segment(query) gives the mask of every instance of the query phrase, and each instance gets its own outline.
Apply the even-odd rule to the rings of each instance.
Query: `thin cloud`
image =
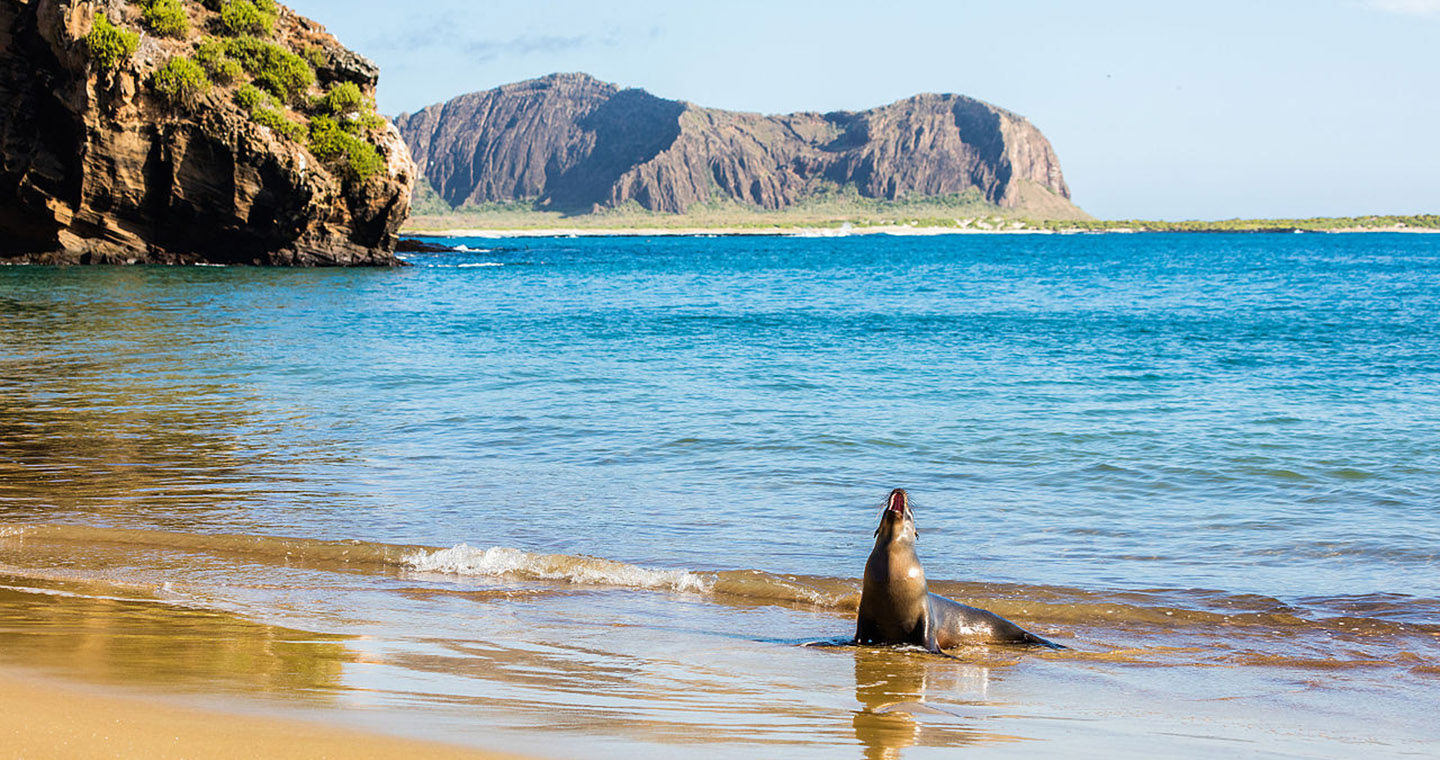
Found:
[[[521,56],[535,54],[555,54],[587,46],[598,43],[588,35],[581,35],[568,37],[558,36],[534,36],[527,35],[505,40],[476,40],[463,45],[462,51],[474,61],[482,63],[491,61],[503,56]]]
[[[1417,16],[1440,16],[1440,0],[1366,0],[1365,5],[1372,9],[1390,13]]]
[[[588,34],[570,36],[525,34],[499,39],[478,37],[467,33],[466,25],[459,16],[441,14],[432,16],[409,28],[374,41],[373,48],[396,51],[424,48],[453,50],[477,63],[487,63],[503,57],[519,57],[531,55],[553,55],[588,47],[614,47],[620,43],[619,36],[615,31],[600,37]]]

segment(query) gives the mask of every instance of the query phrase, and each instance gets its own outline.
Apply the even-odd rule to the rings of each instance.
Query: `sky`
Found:
[[[1212,0],[1208,2],[1035,0],[890,0],[886,2],[767,0],[683,3],[648,0],[408,0],[289,0],[288,5],[325,25],[345,44],[381,64],[379,106],[388,115],[414,111],[461,94],[560,71],[584,71],[607,81],[706,106],[767,113],[866,109],[922,92],[961,93],[1025,115],[1053,142],[1076,203],[1099,218],[1203,219],[1440,212],[1440,0]]]

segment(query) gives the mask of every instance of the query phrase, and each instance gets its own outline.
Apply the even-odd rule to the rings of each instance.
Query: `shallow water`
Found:
[[[580,757],[663,757],[690,743],[722,756],[920,756],[962,744],[998,754],[1031,747],[1209,754],[1240,740],[1255,754],[1348,755],[1359,745],[1420,754],[1439,737],[1423,707],[1440,695],[1440,331],[1440,240],[1382,234],[759,239],[467,240],[472,252],[418,257],[403,271],[333,271],[0,268],[0,624],[7,658],[104,679],[282,700],[287,707],[491,746]],[[1005,615],[1073,649],[1054,653],[978,646],[950,661],[918,653],[799,646],[846,637],[880,499],[897,484],[914,494],[921,554],[936,590]]]

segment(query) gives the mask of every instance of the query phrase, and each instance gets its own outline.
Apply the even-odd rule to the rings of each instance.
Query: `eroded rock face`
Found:
[[[220,87],[187,109],[166,104],[146,81],[170,56],[189,53],[197,42],[142,36],[138,52],[116,70],[102,70],[89,60],[84,40],[96,12],[106,13],[114,23],[138,27],[139,7],[127,2],[80,2],[73,0],[0,0],[0,260],[51,263],[212,263],[286,265],[393,265],[398,229],[408,213],[414,168],[399,132],[387,123],[376,141],[385,169],[361,180],[318,162],[300,140],[288,139],[257,123]],[[378,73],[373,64],[343,47],[321,27],[281,7],[274,41],[315,51],[320,86],[350,80],[371,98]],[[197,2],[185,2],[193,18],[204,20],[208,12]]]
[[[1072,203],[1056,156],[1047,139],[1022,116],[958,95],[921,95],[868,111],[772,116],[722,111],[659,98],[638,89],[623,90],[583,74],[558,74],[460,97],[395,119],[420,170],[450,204],[527,201],[558,209],[584,211],[634,201],[651,210],[677,213],[718,196],[772,209],[788,207],[823,187],[853,186],[862,196],[892,200],[978,191],[987,202],[1046,218],[1085,217]]]

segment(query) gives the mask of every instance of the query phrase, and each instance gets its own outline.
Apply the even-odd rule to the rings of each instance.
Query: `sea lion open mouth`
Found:
[[[908,507],[908,495],[904,489],[893,489],[888,499],[887,511],[893,512],[902,515],[904,515]]]

